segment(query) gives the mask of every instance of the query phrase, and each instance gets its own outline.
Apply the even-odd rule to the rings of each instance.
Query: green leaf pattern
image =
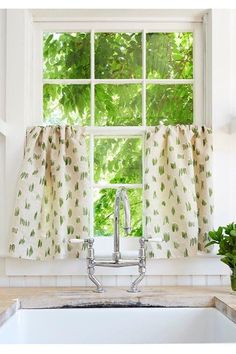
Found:
[[[40,260],[61,259],[69,257],[80,257],[82,248],[74,247],[67,242],[71,238],[88,238],[89,215],[88,210],[89,189],[88,170],[88,164],[84,131],[82,127],[58,126],[37,126],[27,130],[24,156],[17,189],[17,196],[13,213],[12,227],[9,244],[9,256],[34,260]]]
[[[200,127],[192,125],[183,125],[169,126],[160,125],[160,126],[147,128],[145,139],[144,194],[144,200],[145,232],[148,237],[156,237],[161,236],[163,240],[158,243],[150,243],[149,257],[163,258],[195,256],[198,250],[208,252],[204,247],[208,240],[208,232],[213,228],[212,219],[213,215],[212,170],[212,130],[204,126]]]

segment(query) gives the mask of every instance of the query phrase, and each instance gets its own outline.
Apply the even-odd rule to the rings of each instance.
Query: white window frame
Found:
[[[124,20],[117,22],[110,22],[106,23],[98,21],[80,22],[39,22],[34,25],[34,86],[34,108],[35,110],[33,115],[36,119],[32,124],[43,124],[43,84],[75,84],[79,85],[90,84],[91,89],[90,102],[91,121],[90,126],[86,128],[86,132],[90,137],[90,149],[89,153],[90,167],[90,235],[94,237],[94,189],[116,189],[122,186],[131,189],[143,188],[143,175],[141,184],[98,184],[94,182],[94,144],[96,137],[103,137],[111,138],[115,136],[120,138],[127,137],[125,138],[139,137],[142,142],[142,165],[144,161],[144,134],[147,126],[146,121],[146,84],[160,84],[164,85],[175,84],[193,84],[193,118],[195,124],[204,124],[204,105],[203,68],[204,64],[203,49],[203,28],[202,23],[196,22],[151,22],[149,21],[136,23],[136,22]],[[43,32],[85,32],[90,33],[90,56],[91,54],[90,62],[91,72],[90,79],[43,79]],[[95,34],[98,32],[138,32],[142,34],[142,78],[138,79],[95,79]],[[146,33],[158,33],[159,32],[193,32],[193,79],[146,79]],[[142,84],[142,126],[129,126],[103,127],[95,126],[95,84]],[[143,234],[145,233],[143,219]]]
[[[196,9],[192,15],[183,16],[177,11],[167,11],[171,16],[159,16],[160,11],[151,11],[151,15],[145,17],[145,11],[141,10],[132,17],[132,12],[127,16],[120,11],[120,18],[110,16],[106,18],[96,18],[96,14],[91,18],[75,17],[74,11],[64,15],[64,10],[51,17],[52,12],[44,10],[44,14],[35,14],[27,10],[7,10],[7,62],[6,95],[6,128],[0,129],[6,132],[6,191],[7,197],[6,222],[9,226],[15,195],[15,186],[20,165],[22,158],[26,127],[42,123],[38,100],[42,95],[39,84],[41,79],[34,69],[42,64],[42,55],[34,55],[40,51],[36,44],[40,36],[40,32],[48,30],[73,31],[85,31],[91,29],[100,31],[110,30],[133,31],[141,31],[145,28],[149,32],[162,31],[189,31],[194,30],[194,54],[194,60],[201,61],[202,65],[194,65],[195,93],[194,112],[201,105],[201,112],[198,117],[203,117],[202,121],[195,118],[195,124],[206,124],[211,125],[211,116],[212,104],[210,71],[206,67],[211,65],[211,27],[207,26],[207,20],[202,25],[202,15],[196,14]],[[152,275],[197,275],[206,274],[211,275],[228,274],[228,269],[213,256],[199,256],[183,260],[178,259],[168,260],[149,260],[147,267],[147,274]],[[85,260],[70,260],[41,262],[13,259],[6,259],[6,275],[79,275],[86,274]],[[95,127],[90,127],[90,133],[104,135],[132,135],[129,127],[103,127],[97,132]],[[101,268],[96,271],[98,275],[118,275],[137,274],[137,268],[127,268],[117,269]],[[96,247],[101,250],[109,249],[109,255],[112,249],[112,238],[97,238]],[[125,249],[137,249],[138,238],[124,238],[122,242]],[[133,134],[142,135],[146,127],[142,126],[134,129]],[[3,242],[7,244],[8,234]],[[206,34],[210,43],[206,44]],[[5,256],[7,253],[7,248],[5,248]],[[196,91],[198,96],[196,101]]]

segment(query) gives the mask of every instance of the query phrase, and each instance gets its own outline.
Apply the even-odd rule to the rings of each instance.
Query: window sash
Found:
[[[111,22],[108,18],[106,22],[100,22],[91,20],[71,21],[35,22],[34,26],[33,47],[34,45],[33,70],[34,81],[33,90],[33,124],[42,124],[42,86],[44,83],[85,84],[91,84],[91,101],[94,100],[94,87],[97,83],[112,84],[139,83],[143,85],[143,111],[145,106],[145,94],[144,90],[145,84],[153,83],[154,84],[193,84],[194,123],[199,124],[205,123],[207,117],[204,117],[205,96],[204,69],[205,57],[203,40],[204,28],[202,20],[194,21],[182,22],[183,20],[176,17],[170,22],[166,22],[166,20],[157,18],[157,22],[148,19],[143,22],[141,17],[139,22],[136,20]],[[193,32],[194,41],[193,44],[193,64],[194,70],[193,75],[193,79],[158,80],[154,79],[146,79],[146,42],[142,40],[142,52],[143,70],[141,79],[110,79],[106,80],[102,79],[95,79],[94,72],[94,32],[142,32],[144,38],[148,32],[154,33],[163,32]],[[42,42],[43,32],[91,32],[91,78],[84,80],[67,80],[63,79],[53,80],[43,79],[42,66],[43,68],[43,61]],[[94,104],[92,110],[92,121],[94,124]],[[145,112],[142,112],[143,117],[145,121]]]

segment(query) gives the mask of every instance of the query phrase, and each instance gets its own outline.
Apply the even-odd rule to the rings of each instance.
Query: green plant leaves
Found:
[[[233,230],[230,231],[230,236],[236,237],[236,230],[235,229]]]
[[[228,265],[233,270],[236,266],[236,223],[232,223],[225,226],[220,226],[217,230],[213,230],[209,232],[209,237],[212,241],[208,242],[205,247],[208,247],[214,244],[220,245],[219,246],[218,255],[222,255],[221,261]]]

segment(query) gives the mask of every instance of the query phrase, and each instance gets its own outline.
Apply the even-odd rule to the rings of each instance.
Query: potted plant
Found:
[[[221,226],[216,230],[211,231],[209,232],[209,236],[211,240],[205,247],[215,244],[219,245],[218,253],[216,254],[223,256],[220,260],[230,267],[232,273],[231,274],[231,287],[233,291],[236,291],[236,223],[232,223],[225,226]]]

